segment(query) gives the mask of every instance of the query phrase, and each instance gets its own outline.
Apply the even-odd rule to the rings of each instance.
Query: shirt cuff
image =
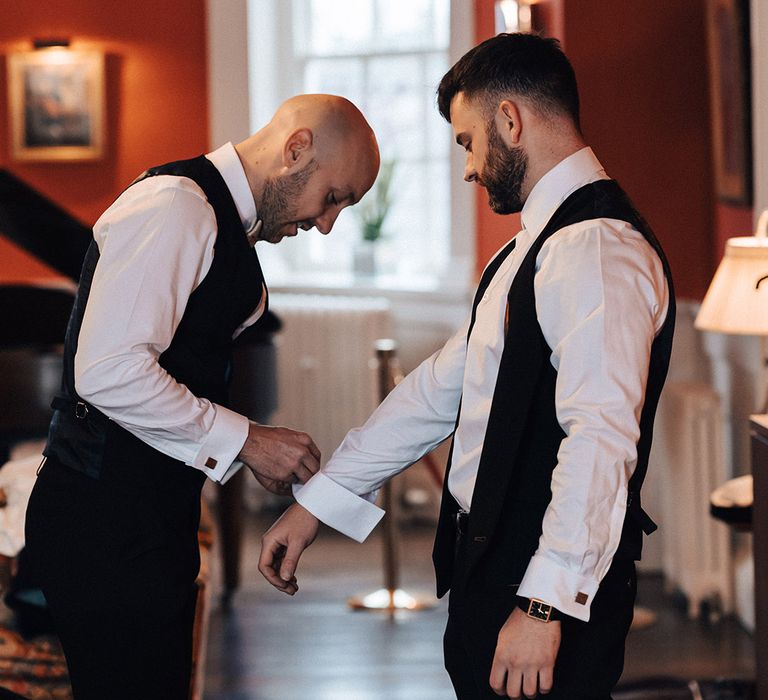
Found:
[[[226,477],[231,477],[237,469],[228,475],[247,438],[249,429],[249,422],[246,417],[219,405],[215,405],[215,416],[212,427],[206,439],[195,458],[191,466],[202,471],[213,481],[220,482]]]
[[[577,574],[559,565],[543,555],[537,554],[532,557],[517,593],[520,597],[535,598],[553,606],[560,612],[586,622],[590,619],[590,606],[599,587],[599,581]]]
[[[359,542],[363,542],[385,514],[385,511],[359,496],[341,486],[319,471],[303,485],[297,484],[293,486],[293,493],[297,502],[322,522],[345,535]]]
[[[222,485],[226,484],[245,464],[239,460],[235,460],[230,466],[220,479],[219,482]]]

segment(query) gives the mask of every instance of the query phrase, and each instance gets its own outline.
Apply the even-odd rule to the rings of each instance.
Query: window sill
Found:
[[[469,300],[472,290],[469,280],[445,280],[436,276],[420,275],[416,279],[402,276],[388,274],[370,275],[356,275],[352,273],[295,273],[290,275],[267,275],[267,282],[270,292],[281,293],[337,294],[360,296],[383,296],[390,299],[410,298],[424,301],[455,302],[460,303]]]

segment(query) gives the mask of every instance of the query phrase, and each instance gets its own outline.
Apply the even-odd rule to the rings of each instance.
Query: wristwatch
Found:
[[[527,616],[533,619],[544,622],[548,622],[562,619],[561,613],[551,605],[538,599],[532,598],[531,599],[518,596],[518,601],[517,606],[525,612]]]

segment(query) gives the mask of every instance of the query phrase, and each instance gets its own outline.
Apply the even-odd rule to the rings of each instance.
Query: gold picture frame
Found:
[[[47,49],[12,53],[8,58],[9,118],[12,157],[21,161],[76,161],[100,159],[104,155],[105,137],[105,105],[104,56],[102,52],[55,47]]]
[[[747,0],[707,0],[707,19],[710,72],[710,100],[711,104],[715,190],[719,200],[748,207],[752,202],[752,173],[750,55],[749,32],[749,6]]]

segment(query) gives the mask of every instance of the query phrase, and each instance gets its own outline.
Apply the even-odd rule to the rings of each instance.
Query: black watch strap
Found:
[[[562,613],[546,602],[533,598],[526,598],[521,596],[517,596],[517,606],[529,617],[543,622],[558,621],[563,619]]]

